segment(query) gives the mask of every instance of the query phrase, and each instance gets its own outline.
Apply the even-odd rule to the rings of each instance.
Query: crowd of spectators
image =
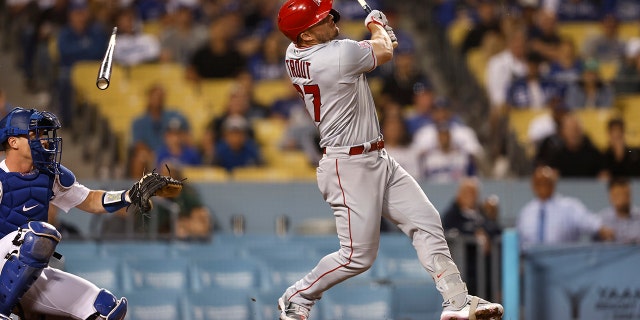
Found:
[[[286,79],[283,58],[288,41],[275,28],[274,21],[280,2],[276,0],[244,1],[222,0],[124,1],[63,0],[49,1],[14,0],[6,2],[8,33],[15,31],[4,46],[15,45],[27,87],[33,91],[48,90],[52,94],[51,107],[58,111],[66,127],[74,125],[74,92],[71,80],[72,67],[79,61],[102,59],[112,27],[118,27],[118,43],[114,55],[115,64],[125,67],[147,64],[177,63],[185,69],[183,81],[194,85],[212,79],[234,79],[234,85],[227,95],[222,112],[209,119],[206,128],[195,130],[185,114],[187,105],[166,105],[166,93],[174,88],[154,83],[147,90],[147,110],[132,121],[126,164],[128,177],[136,177],[168,160],[186,165],[214,165],[233,171],[236,167],[269,165],[261,149],[266,147],[257,139],[253,124],[259,119],[277,119],[286,129],[282,140],[273,142],[281,150],[302,151],[313,166],[321,156],[317,143],[317,134],[295,91],[270,105],[262,105],[255,100],[255,82]],[[640,93],[640,26],[638,38],[622,39],[619,33],[619,24],[640,18],[640,5],[632,1],[552,0],[520,1],[449,0],[435,3],[435,17],[445,30],[463,16],[472,22],[456,49],[464,56],[483,48],[491,40],[494,52],[488,55],[482,80],[490,106],[487,121],[497,142],[505,132],[498,129],[512,109],[533,109],[550,111],[531,122],[528,137],[535,150],[530,165],[550,165],[562,176],[607,178],[616,175],[636,175],[636,151],[627,154],[620,150],[636,150],[618,141],[625,137],[613,134],[608,151],[594,145],[575,113],[586,108],[613,109],[617,94]],[[379,84],[375,96],[388,148],[413,176],[424,182],[454,182],[464,178],[491,175],[482,164],[504,155],[506,148],[481,144],[477,129],[468,126],[456,99],[444,95],[421,66],[422,57],[414,33],[399,26],[396,8],[390,1],[375,1],[375,5],[387,11],[390,23],[396,27],[400,45],[395,52],[393,63],[370,74],[369,78]],[[559,32],[559,23],[588,21],[599,25],[601,32],[577,43]],[[357,4],[336,0],[335,7],[342,12],[345,23],[365,17]],[[609,63],[619,64],[614,79],[604,79],[600,66]],[[35,70],[44,75],[35,77]],[[368,34],[363,26],[363,38]]]

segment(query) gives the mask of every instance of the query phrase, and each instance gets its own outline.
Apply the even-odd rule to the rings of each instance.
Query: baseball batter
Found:
[[[364,23],[371,32],[371,41],[336,40],[339,30],[336,24],[340,15],[332,8],[333,0],[287,0],[280,9],[277,22],[280,31],[292,41],[287,49],[285,64],[293,85],[303,98],[307,110],[318,127],[324,154],[317,169],[317,183],[324,198],[334,211],[340,243],[340,250],[322,258],[313,270],[286,290],[278,302],[282,320],[306,320],[315,302],[331,287],[370,268],[378,254],[381,215],[393,222],[411,239],[421,263],[433,278],[444,299],[441,320],[454,319],[502,319],[503,306],[469,295],[451,255],[444,237],[439,214],[417,183],[385,150],[374,103],[365,74],[392,59],[397,40],[383,13],[375,10],[367,16]]]
[[[127,307],[127,298],[118,298],[106,289],[102,289],[79,277],[47,266],[61,237],[60,233],[51,225],[47,223],[49,204],[66,211],[73,207],[95,214],[119,211],[132,203],[138,205],[139,194],[145,188],[141,186],[142,179],[129,190],[113,191],[91,190],[77,182],[72,172],[60,164],[62,139],[56,135],[61,123],[53,113],[31,109],[15,108],[0,120],[0,150],[6,151],[6,158],[0,164],[0,254],[3,258],[0,262],[0,319],[7,319],[18,304],[28,314],[52,315],[75,319],[96,319],[121,320],[125,318]]]

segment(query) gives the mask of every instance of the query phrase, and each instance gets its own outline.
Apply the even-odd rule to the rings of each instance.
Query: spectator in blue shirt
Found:
[[[215,164],[221,166],[230,171],[237,167],[256,166],[261,165],[262,161],[257,143],[252,139],[250,139],[248,134],[249,124],[246,118],[239,115],[232,115],[227,118],[223,124],[222,139],[216,145],[216,157]]]
[[[136,118],[132,125],[132,143],[130,151],[129,170],[129,176],[133,178],[140,177],[146,171],[150,171],[156,163],[156,155],[163,145],[164,130],[167,128],[170,120],[176,118],[182,119],[189,130],[188,123],[184,115],[174,110],[167,110],[165,103],[165,90],[163,86],[158,84],[153,84],[147,91],[147,105],[145,113]]]
[[[59,95],[57,100],[59,112],[63,123],[66,127],[72,126],[72,114],[73,92],[71,84],[71,70],[75,63],[84,60],[102,60],[107,46],[109,35],[103,27],[103,26],[93,21],[88,8],[87,4],[81,1],[72,1],[69,6],[68,19],[68,25],[61,29],[57,39],[57,47],[59,54],[59,65],[57,87],[56,93]]]
[[[535,52],[531,52],[526,55],[527,71],[526,75],[515,79],[509,87],[507,91],[507,105],[513,108],[523,108],[540,109],[545,107],[548,103],[551,97],[555,96],[561,89],[554,81],[541,77],[540,65],[543,61],[542,56]]]
[[[517,228],[520,238],[521,248],[525,250],[537,245],[554,245],[579,242],[585,237],[589,238],[596,236],[603,240],[610,241],[614,239],[614,232],[609,228],[604,226],[599,217],[591,213],[579,199],[556,194],[557,173],[551,167],[542,166],[536,168],[531,178],[531,185],[535,198],[527,203],[521,210],[517,222]]]
[[[163,145],[159,150],[157,154],[157,168],[163,163],[169,162],[183,166],[193,166],[201,164],[201,158],[197,149],[193,147],[190,135],[188,123],[185,118],[178,116],[174,116],[168,120],[164,129],[164,141]]]

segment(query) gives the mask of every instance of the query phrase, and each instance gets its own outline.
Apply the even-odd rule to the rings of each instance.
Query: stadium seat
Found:
[[[380,277],[392,282],[413,283],[419,283],[432,282],[431,277],[419,261],[415,248],[411,244],[400,246],[381,246],[377,261]]]
[[[98,258],[89,256],[84,258],[72,257],[74,258],[65,258],[64,269],[65,271],[78,276],[92,283],[101,288],[104,288],[112,292],[117,295],[123,290],[121,281],[123,277],[121,262],[118,258]]]
[[[328,320],[341,319],[357,320],[384,319],[393,319],[392,304],[392,296],[391,289],[385,286],[371,285],[348,285],[343,283],[335,286],[325,293],[322,300],[317,304],[321,307],[322,319]]]
[[[93,241],[62,241],[56,246],[56,251],[63,255],[64,259],[71,258],[79,258],[84,259],[93,258],[97,258],[100,254],[97,243]]]
[[[125,290],[130,291],[153,289],[160,291],[165,290],[172,290],[182,292],[186,292],[189,288],[189,261],[185,259],[171,258],[149,259],[140,258],[142,259],[128,259],[124,261],[124,275],[125,279],[124,284]]]
[[[153,84],[161,84],[167,91],[167,95],[173,88],[184,87],[189,85],[185,78],[186,76],[184,67],[178,63],[146,63],[130,67],[129,74],[130,81],[136,85],[141,90],[140,93],[144,94],[149,87]]]
[[[442,297],[433,283],[424,284],[420,283],[411,284],[406,282],[405,284],[392,286],[392,306],[394,319],[411,320],[434,319],[438,319],[442,310]]]
[[[533,148],[534,147],[529,141],[528,136],[528,132],[529,126],[532,120],[541,115],[550,112],[546,109],[530,109],[526,108],[524,109],[513,109],[509,110],[508,119],[509,117],[509,128],[514,132],[519,143],[524,146],[528,156],[532,156],[534,151]]]
[[[284,292],[285,289],[302,278],[313,269],[318,262],[314,259],[291,258],[289,259],[264,257],[262,260],[265,266],[266,277],[265,277],[268,282],[270,288]]]
[[[232,172],[232,180],[239,182],[290,182],[296,179],[293,174],[285,168],[263,167],[237,167]]]
[[[223,114],[226,108],[230,94],[236,84],[236,80],[232,78],[226,78],[224,79],[210,79],[204,80],[199,83],[197,91],[203,101],[205,106],[211,113],[212,118]]]
[[[279,151],[269,164],[279,168],[285,168],[291,172],[293,176],[299,179],[304,179],[314,181],[316,178],[316,168],[310,164],[309,159],[305,153],[301,151]]]
[[[190,319],[195,320],[260,320],[262,319],[256,311],[255,298],[256,293],[250,290],[234,290],[226,288],[210,288],[205,291],[196,293],[189,293],[187,303],[190,315]]]
[[[171,320],[182,319],[186,320],[190,319],[187,310],[184,306],[183,300],[181,299],[182,293],[169,290],[140,290],[131,292],[126,295],[128,302],[128,310],[125,320]]]
[[[252,126],[255,132],[256,139],[262,148],[266,148],[270,146],[277,148],[284,135],[287,126],[285,121],[280,119],[270,118],[265,119],[257,119],[253,122]]]
[[[133,242],[125,241],[121,242],[116,241],[112,242],[104,242],[99,248],[102,255],[108,257],[118,257],[126,259],[135,258],[165,258],[172,255],[173,253],[167,244],[159,242]]]
[[[601,28],[599,22],[563,22],[558,24],[558,31],[561,36],[570,38],[578,50],[587,38],[601,34]]]
[[[575,111],[575,113],[582,123],[585,134],[587,134],[596,147],[602,151],[607,147],[608,143],[607,123],[617,112],[611,108],[604,109],[598,108],[587,108],[585,109],[579,109]]]
[[[193,260],[204,259],[240,257],[240,249],[233,243],[222,245],[216,242],[196,242],[192,243],[186,242],[177,242],[172,245],[170,250],[174,253],[174,256]]]
[[[447,32],[447,37],[449,41],[453,47],[458,48],[462,45],[462,43],[468,32],[473,26],[473,21],[467,15],[461,15],[453,21],[448,27]]]
[[[638,22],[636,21],[628,21],[626,22],[621,22],[619,26],[619,35],[621,39],[626,40],[630,39],[631,38],[640,36],[640,30],[638,26]]]
[[[214,166],[189,166],[187,167],[183,167],[182,172],[184,177],[190,182],[224,182],[228,181],[231,177],[228,171],[222,167]]]
[[[277,307],[278,299],[284,294],[284,290],[270,290],[259,292],[256,297],[256,311],[261,318],[265,320],[270,319],[279,319],[280,312]],[[311,311],[309,319],[315,319],[322,320],[320,304],[323,304],[321,299]]]
[[[254,89],[254,98],[256,102],[260,105],[270,108],[276,100],[286,97],[290,94],[293,89],[292,85],[288,79],[278,79],[274,80],[262,80],[255,82]]]
[[[614,80],[617,74],[619,66],[618,62],[600,62],[598,71],[602,79],[607,82],[610,82]]]
[[[262,276],[264,274],[258,261],[250,258],[226,257],[220,257],[209,259],[196,259],[192,261],[191,285],[192,291],[202,291],[211,288],[244,289],[255,291],[267,289],[267,285]]]

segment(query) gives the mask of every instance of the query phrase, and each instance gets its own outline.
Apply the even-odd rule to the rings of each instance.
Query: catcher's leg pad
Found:
[[[32,221],[22,226],[14,242],[20,245],[19,252],[8,255],[7,259],[0,273],[0,314],[9,315],[13,308],[40,275],[42,271],[48,264],[49,260],[61,238],[60,233],[51,225],[44,222]]]
[[[127,310],[128,303],[126,298],[117,299],[112,293],[105,289],[101,289],[98,294],[94,302],[94,307],[99,317],[103,319],[110,320],[124,320]]]

